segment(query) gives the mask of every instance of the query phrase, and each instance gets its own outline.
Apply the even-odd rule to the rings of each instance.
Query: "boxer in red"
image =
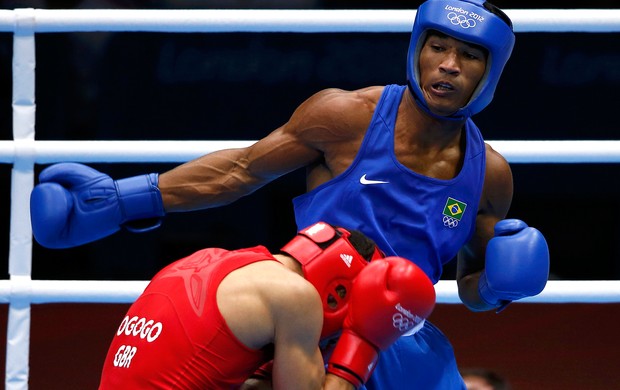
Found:
[[[320,222],[302,230],[274,256],[261,246],[233,251],[216,248],[204,249],[169,265],[156,275],[122,320],[105,359],[99,390],[146,389],[227,389],[250,388],[245,381],[255,373],[270,378],[273,389],[356,389],[366,382],[375,367],[380,351],[388,347],[402,335],[417,332],[431,312],[435,302],[434,288],[427,276],[413,262],[397,257],[385,258],[374,242],[357,232]],[[318,342],[334,338],[338,340],[326,364]]]

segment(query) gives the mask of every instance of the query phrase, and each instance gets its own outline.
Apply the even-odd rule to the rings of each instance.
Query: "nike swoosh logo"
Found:
[[[385,181],[375,180],[371,180],[366,178],[366,174],[364,174],[360,179],[360,183],[364,185],[379,184],[386,184],[390,182]]]

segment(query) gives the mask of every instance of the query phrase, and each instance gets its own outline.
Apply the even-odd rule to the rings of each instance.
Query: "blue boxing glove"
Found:
[[[85,165],[74,163],[60,163],[51,166],[42,171],[39,177],[40,184],[36,185],[31,194],[30,202],[33,233],[36,240],[43,246],[50,248],[68,248],[91,242],[110,235],[125,227],[130,231],[139,232],[150,230],[159,226],[165,213],[161,196],[158,186],[158,174],[143,175],[114,181],[107,175]]]
[[[481,298],[487,303],[502,310],[512,301],[539,294],[545,287],[548,279],[550,263],[548,246],[542,233],[536,229],[528,226],[525,222],[515,219],[507,219],[498,222],[495,226],[495,236],[489,241],[486,251],[486,263],[485,268],[480,277],[478,287]]]

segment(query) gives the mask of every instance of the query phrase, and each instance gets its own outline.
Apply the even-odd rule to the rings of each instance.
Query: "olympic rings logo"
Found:
[[[454,228],[459,225],[458,224],[459,221],[456,219],[445,215],[444,214],[443,219],[444,226],[451,228]]]
[[[414,321],[404,316],[400,313],[395,313],[392,318],[393,322],[393,326],[401,332],[405,332],[414,326]]]
[[[451,12],[447,14],[447,17],[453,25],[458,25],[463,28],[465,29],[470,28],[472,28],[476,26],[476,21],[473,19],[469,19],[463,15],[459,15],[455,12]]]

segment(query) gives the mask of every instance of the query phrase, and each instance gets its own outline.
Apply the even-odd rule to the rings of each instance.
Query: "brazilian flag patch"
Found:
[[[443,211],[443,215],[460,221],[465,211],[467,204],[465,203],[450,197],[448,197]]]

